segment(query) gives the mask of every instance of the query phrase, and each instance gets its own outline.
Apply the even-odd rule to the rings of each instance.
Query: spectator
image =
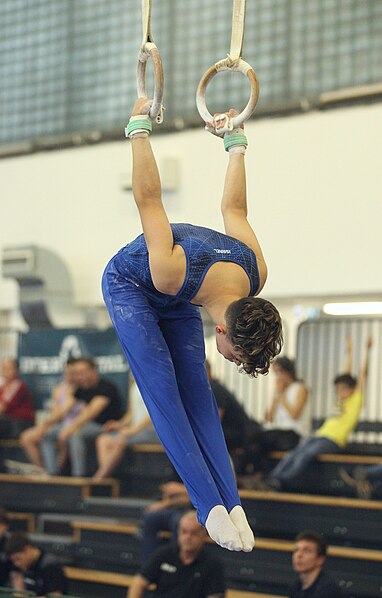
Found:
[[[267,455],[273,451],[288,451],[296,447],[302,438],[307,436],[310,431],[310,418],[307,386],[297,379],[294,362],[286,357],[281,357],[274,360],[272,367],[276,377],[276,388],[270,405],[266,412],[265,419],[270,429],[259,430],[248,442],[243,456],[237,465],[237,473],[246,475],[240,479],[240,485],[249,488],[253,487],[258,479],[258,472],[263,471],[268,468]],[[253,478],[245,474],[256,472]]]
[[[49,593],[54,596],[59,596],[66,593],[67,585],[62,565],[55,556],[47,553],[41,549],[33,545],[29,539],[25,534],[16,531],[8,540],[6,544],[6,552],[10,558],[14,566],[22,571],[24,583],[24,589],[34,592],[39,598],[44,597]]]
[[[382,498],[382,463],[366,467],[360,466],[355,467],[352,473],[343,468],[340,471],[340,475],[342,479],[346,484],[355,489],[356,494],[358,498],[369,499],[373,497]]]
[[[35,416],[35,412],[32,397],[26,385],[20,378],[18,364],[17,360],[10,358],[5,358],[1,365],[1,375],[4,383],[0,386],[0,438],[18,438],[21,432],[34,424]]]
[[[287,487],[289,483],[301,477],[318,455],[328,453],[336,453],[346,446],[348,437],[357,424],[362,406],[367,376],[369,351],[373,340],[369,338],[367,342],[365,354],[358,382],[351,374],[352,360],[352,341],[348,339],[346,352],[344,373],[336,377],[334,381],[337,399],[337,407],[338,413],[332,417],[328,418],[318,430],[287,455],[270,473],[265,482],[257,482],[257,488],[264,490],[280,490]]]
[[[117,388],[113,383],[100,377],[95,362],[90,358],[82,357],[77,359],[74,365],[74,375],[76,387],[74,394],[74,400],[83,402],[84,406],[80,413],[66,426],[60,429],[52,428],[44,438],[42,444],[42,449],[49,474],[54,475],[58,473],[56,453],[58,442],[59,450],[68,450],[70,456],[72,475],[77,476],[85,476],[87,472],[87,442],[96,438],[102,430],[102,426],[110,419],[119,419],[121,415],[121,402]]]
[[[217,380],[213,378],[210,363],[206,359],[205,364],[211,388],[213,392],[218,408],[222,427],[228,450],[231,452],[234,449],[244,446],[247,438],[263,428],[258,423],[250,418],[243,407],[231,392]]]
[[[308,436],[310,432],[310,416],[308,406],[308,393],[306,385],[297,379],[294,362],[286,357],[280,357],[275,359],[272,368],[275,374],[276,380],[276,389],[271,403],[266,413],[266,421],[275,428],[275,432],[279,437],[279,450],[290,450],[298,444],[302,437]]]
[[[159,537],[159,532],[168,531],[172,532],[172,540],[176,543],[179,520],[186,510],[189,510],[192,505],[185,486],[181,481],[174,469],[172,479],[160,486],[162,495],[161,500],[155,502],[148,507],[143,517],[141,532],[142,536],[142,554],[143,562],[146,562],[155,550],[161,545],[162,541]]]
[[[123,418],[117,421],[112,420],[105,423],[103,427],[105,433],[101,433],[96,440],[97,459],[98,463],[98,469],[94,476],[94,479],[103,479],[110,476],[122,459],[126,451],[127,445],[142,444],[156,444],[160,442],[138,388],[132,376],[129,392],[129,396],[128,409]]]
[[[14,566],[5,551],[5,547],[9,528],[9,520],[6,511],[0,506],[0,587],[11,586],[14,588],[22,590],[24,586],[22,577],[20,573],[14,570]]]
[[[195,511],[189,511],[180,518],[178,536],[178,546],[168,546],[158,549],[144,565],[139,574],[135,576],[126,598],[142,598],[147,587],[152,583],[156,583],[156,589],[152,598],[224,598],[225,591],[224,572],[222,563],[206,554],[203,549],[207,538],[206,530],[198,523]]]
[[[21,444],[25,451],[35,470],[30,469],[29,473],[38,473],[55,472],[60,473],[66,463],[68,455],[67,447],[64,443],[60,445],[57,458],[53,451],[45,450],[44,460],[41,449],[42,441],[50,432],[56,438],[61,430],[65,428],[81,413],[84,403],[75,399],[74,394],[76,388],[75,383],[75,368],[76,358],[69,358],[64,369],[63,380],[60,384],[53,389],[51,400],[51,411],[47,418],[40,424],[23,432],[20,437]],[[28,468],[19,463],[20,470],[24,469],[24,473],[28,473]],[[54,462],[48,461],[53,458]],[[33,467],[28,465],[29,468]]]
[[[292,559],[293,570],[297,573],[299,578],[290,589],[289,598],[340,598],[342,594],[338,585],[327,573],[323,568],[326,558],[326,541],[322,535],[313,531],[304,531],[299,534],[296,539],[296,543]]]

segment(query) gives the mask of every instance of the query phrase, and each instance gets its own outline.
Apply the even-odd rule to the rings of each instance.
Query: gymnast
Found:
[[[140,98],[136,101],[126,132],[132,141],[133,167],[133,192],[142,225],[143,233],[117,253],[106,267],[102,283],[105,302],[135,379],[162,444],[185,485],[200,520],[216,543],[230,550],[250,552],[254,546],[254,537],[241,505],[216,406],[207,377],[203,329],[198,306],[203,306],[215,323],[217,350],[228,360],[240,366],[241,370],[252,376],[268,373],[272,358],[281,351],[282,327],[279,313],[271,303],[256,296],[264,286],[267,276],[267,269],[259,243],[247,219],[246,184],[244,157],[247,141],[242,128],[224,134],[224,142],[229,158],[221,206],[226,234],[202,227],[188,224],[170,224],[162,202],[160,177],[148,136],[152,128],[149,115],[151,100]],[[237,113],[231,110],[213,124],[208,122],[206,128],[219,137],[219,128]]]

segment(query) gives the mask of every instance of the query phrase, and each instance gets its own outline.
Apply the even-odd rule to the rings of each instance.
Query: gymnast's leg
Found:
[[[159,326],[157,313],[143,293],[140,287],[120,276],[111,261],[104,275],[103,282],[104,299],[136,381],[160,439],[169,457],[185,484],[191,500],[197,509],[200,522],[204,525],[211,510],[219,504],[224,510],[222,498],[199,446],[180,396],[171,355]],[[239,533],[228,517],[224,529],[219,528],[216,534],[213,524],[209,531],[215,541],[230,550],[242,550],[243,546]]]
[[[190,423],[205,461],[218,489],[224,508],[216,507],[210,512],[206,522],[206,527],[210,534],[210,524],[215,528],[228,525],[227,511],[239,532],[243,545],[243,550],[251,551],[254,545],[253,533],[248,524],[238,494],[235,478],[226,445],[221,425],[216,402],[210,387],[205,366],[205,354],[203,328],[199,311],[195,306],[188,304],[180,304],[177,310],[173,309],[167,313],[162,312],[159,324],[166,342],[169,348],[174,366],[178,386],[181,398]]]

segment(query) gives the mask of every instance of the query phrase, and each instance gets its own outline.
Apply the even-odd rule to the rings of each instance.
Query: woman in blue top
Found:
[[[259,243],[247,219],[246,188],[244,157],[246,141],[242,130],[233,131],[225,144],[229,149],[229,161],[221,206],[226,234],[187,224],[170,225],[162,203],[160,177],[148,137],[152,125],[149,117],[150,101],[141,98],[136,101],[127,131],[132,141],[133,165],[133,191],[144,233],[123,248],[110,260],[103,277],[103,294],[110,315],[138,386],[163,446],[185,484],[200,521],[217,543],[230,550],[252,551],[254,538],[241,505],[216,406],[207,377],[202,324],[198,306],[203,306],[216,324],[216,348],[225,358],[241,366],[244,371],[253,376],[267,373],[271,360],[280,350],[282,342],[282,328],[279,314],[272,304],[255,296],[260,292],[266,281],[267,269]],[[235,112],[229,111],[226,118],[231,118]]]

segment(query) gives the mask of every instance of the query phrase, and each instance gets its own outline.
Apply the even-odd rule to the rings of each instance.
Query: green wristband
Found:
[[[138,130],[141,132],[145,131],[151,134],[152,130],[152,123],[149,117],[142,116],[142,118],[133,117],[135,118],[130,120],[125,130],[126,137],[130,137],[134,132]]]
[[[236,145],[242,145],[246,147],[247,147],[248,143],[247,137],[242,133],[235,133],[231,134],[225,135],[224,140],[224,146],[226,151],[229,151],[230,148]]]

